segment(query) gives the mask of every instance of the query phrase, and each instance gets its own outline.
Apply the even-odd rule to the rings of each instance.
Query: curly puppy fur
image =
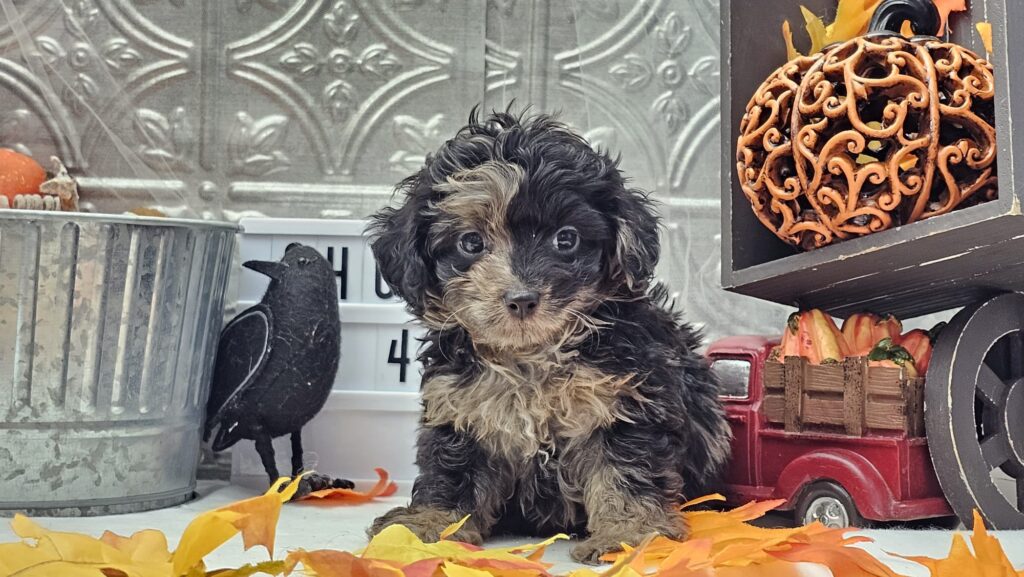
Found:
[[[681,499],[698,495],[713,483],[728,456],[730,434],[717,395],[717,384],[697,349],[700,337],[666,307],[667,292],[650,282],[659,256],[658,219],[645,193],[628,188],[615,160],[593,148],[566,127],[546,116],[526,118],[498,112],[481,121],[473,111],[468,125],[427,159],[425,167],[399,185],[405,202],[374,215],[372,248],[385,280],[429,330],[423,350],[423,411],[416,459],[421,472],[414,486],[411,506],[395,509],[374,522],[371,535],[396,522],[407,525],[425,539],[435,539],[446,525],[469,513],[472,517],[456,538],[477,543],[496,531],[586,531],[590,536],[573,550],[575,559],[591,563],[623,542],[635,544],[653,532],[678,537],[686,533],[676,507]]]

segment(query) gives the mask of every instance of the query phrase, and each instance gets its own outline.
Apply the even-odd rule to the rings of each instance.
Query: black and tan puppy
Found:
[[[476,543],[499,530],[538,532],[586,530],[589,537],[573,549],[574,559],[594,563],[601,554],[656,532],[677,537],[687,532],[676,509],[680,499],[697,495],[714,479],[728,455],[729,430],[717,397],[716,384],[696,347],[700,338],[665,307],[666,291],[650,285],[659,254],[658,221],[645,194],[627,187],[615,161],[549,117],[518,118],[501,112],[481,121],[473,113],[467,126],[429,158],[421,172],[403,181],[404,204],[375,215],[373,249],[384,278],[429,330],[423,353],[423,412],[416,459],[420,470],[410,506],[398,508],[375,520],[371,534],[391,524],[404,524],[425,539],[435,539],[447,525],[468,514],[472,517],[455,538]]]

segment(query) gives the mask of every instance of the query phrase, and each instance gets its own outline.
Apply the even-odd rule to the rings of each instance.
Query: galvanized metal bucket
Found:
[[[224,289],[229,276],[237,226],[223,223],[139,217],[0,210],[0,513],[21,511],[36,515],[89,515],[134,512],[173,505],[188,500],[193,493],[200,446],[201,424],[222,316]]]

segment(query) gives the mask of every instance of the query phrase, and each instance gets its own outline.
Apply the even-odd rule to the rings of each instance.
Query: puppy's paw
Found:
[[[651,520],[648,524],[641,525],[609,524],[574,547],[571,552],[572,558],[578,562],[591,565],[602,564],[600,557],[607,553],[611,553],[621,551],[623,543],[635,548],[646,539],[657,535],[661,535],[674,540],[682,540],[686,535],[686,529],[679,516],[675,514],[674,518],[667,515],[664,519]]]
[[[427,543],[432,543],[440,540],[440,534],[450,525],[463,517],[457,512],[422,506],[397,507],[375,520],[367,532],[371,538],[387,527],[393,525],[403,525],[415,534],[418,538]],[[457,532],[448,539],[476,545],[483,543],[484,537],[472,524],[472,519]]]
[[[607,553],[621,551],[623,543],[634,545],[642,541],[643,537],[632,540],[636,542],[630,543],[631,539],[625,536],[603,535],[592,535],[592,536],[573,547],[571,551],[571,557],[577,562],[589,565],[598,565],[603,563],[599,558]]]

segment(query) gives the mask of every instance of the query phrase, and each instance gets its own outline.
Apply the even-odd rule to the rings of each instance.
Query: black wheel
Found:
[[[973,524],[973,510],[978,509],[990,529],[1024,529],[1024,370],[1024,294],[1010,293],[967,308],[956,315],[939,336],[926,378],[925,393],[926,430],[931,457],[942,489],[956,514],[968,528]]]
[[[798,503],[794,512],[794,519],[797,525],[805,525],[817,521],[830,528],[865,527],[865,522],[847,491],[834,482],[822,481],[810,485],[804,492]]]

